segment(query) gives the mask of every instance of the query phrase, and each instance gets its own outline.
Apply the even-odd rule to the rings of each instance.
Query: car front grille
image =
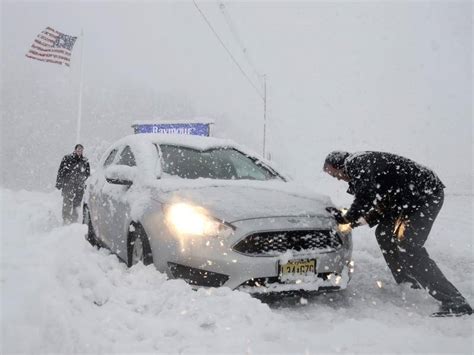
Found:
[[[299,231],[290,231],[262,232],[250,235],[239,242],[233,247],[234,250],[241,253],[251,255],[277,255],[285,252],[288,250],[297,251],[314,250],[331,252],[341,247],[342,242],[337,233],[331,230],[301,230]]]

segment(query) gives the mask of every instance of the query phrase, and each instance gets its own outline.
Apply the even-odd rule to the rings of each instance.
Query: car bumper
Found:
[[[311,229],[334,228],[333,224],[316,219],[307,217],[298,219],[298,223],[289,223],[286,218],[274,218],[270,220],[249,220],[232,223],[236,228],[235,234],[230,238],[225,239],[215,238],[178,239],[168,234],[151,240],[154,256],[155,264],[160,271],[166,271],[170,277],[183,279],[193,286],[216,287],[223,286],[252,293],[287,292],[302,290],[309,291],[336,290],[346,288],[351,276],[352,267],[351,262],[352,243],[350,235],[341,236],[342,244],[338,249],[330,251],[326,250],[313,250],[289,251],[275,256],[249,255],[235,251],[234,247],[241,240],[252,233],[271,230],[297,231],[303,229]],[[282,280],[280,273],[280,266],[291,260],[309,260],[315,260],[315,270],[313,274],[290,280]],[[159,250],[163,252],[154,252]]]

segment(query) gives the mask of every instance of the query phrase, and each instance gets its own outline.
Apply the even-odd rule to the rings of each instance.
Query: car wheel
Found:
[[[145,266],[153,263],[153,259],[149,242],[148,237],[144,229],[141,225],[137,224],[132,224],[130,230],[128,246],[128,266],[130,267],[138,263],[138,262],[142,262]]]
[[[90,213],[87,205],[83,205],[83,221],[82,223],[87,225],[88,226],[88,230],[86,235],[85,238],[92,246],[100,248],[100,245],[96,237],[96,235],[93,228],[90,216]]]

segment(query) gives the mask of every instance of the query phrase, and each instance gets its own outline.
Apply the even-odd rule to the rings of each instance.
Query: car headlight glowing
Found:
[[[169,206],[166,210],[166,220],[167,224],[176,235],[181,236],[220,236],[225,237],[231,234],[233,230],[231,227],[207,214],[205,209],[185,203],[176,203]]]
[[[338,224],[338,231],[342,234],[349,234],[352,230],[351,224],[349,223],[345,224]]]

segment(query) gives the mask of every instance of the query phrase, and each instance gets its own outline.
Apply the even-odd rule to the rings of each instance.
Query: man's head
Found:
[[[74,153],[80,157],[82,157],[83,153],[83,151],[84,147],[80,144],[77,144],[74,149]]]
[[[330,175],[338,179],[338,180],[342,180],[347,182],[350,180],[346,173],[344,169],[345,159],[351,154],[343,151],[334,151],[329,153],[326,158],[324,164],[323,170]]]

